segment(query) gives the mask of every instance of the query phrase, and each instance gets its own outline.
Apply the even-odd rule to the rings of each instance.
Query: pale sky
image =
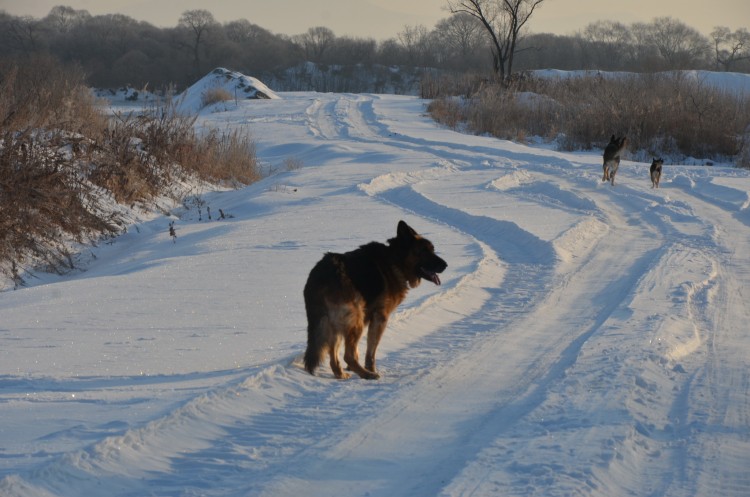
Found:
[[[54,5],[63,5],[86,10],[93,15],[118,13],[162,27],[175,26],[182,12],[193,9],[209,10],[219,22],[225,22],[244,18],[274,33],[291,35],[303,33],[310,27],[323,26],[330,28],[338,36],[350,36],[375,39],[379,41],[394,37],[407,26],[423,25],[432,30],[437,21],[449,16],[446,0],[0,0],[0,9],[14,15],[28,15],[38,18],[44,17]],[[626,24],[651,21],[654,17],[671,16],[707,35],[717,25],[726,26],[733,30],[743,27],[750,29],[750,0],[546,0],[532,18],[529,24],[530,31],[570,35],[596,20],[616,20]]]

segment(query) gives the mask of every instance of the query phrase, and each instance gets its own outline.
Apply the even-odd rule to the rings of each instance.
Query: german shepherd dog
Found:
[[[612,186],[614,184],[615,176],[619,167],[620,159],[620,155],[625,148],[627,141],[626,135],[619,138],[617,138],[613,134],[609,143],[604,150],[603,161],[603,176],[602,181],[610,181]]]
[[[652,188],[659,188],[659,184],[661,176],[663,163],[664,162],[662,158],[658,159],[654,158],[650,167],[650,176],[652,183]]]
[[[338,380],[351,377],[342,370],[339,360],[339,350],[342,340],[345,347],[344,358],[349,370],[366,379],[377,379],[381,376],[376,372],[375,353],[391,314],[404,299],[409,289],[418,286],[423,278],[440,286],[438,274],[446,269],[447,263],[435,253],[434,245],[401,220],[397,227],[397,236],[388,240],[388,245],[374,241],[346,253],[326,253],[311,271],[303,291],[308,322],[308,338],[304,361],[305,369],[312,375],[327,352],[333,373]],[[368,326],[366,355],[364,368],[359,362],[358,343],[366,326]]]

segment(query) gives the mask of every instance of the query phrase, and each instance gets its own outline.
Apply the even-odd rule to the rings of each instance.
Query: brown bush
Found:
[[[87,181],[80,176],[78,167],[70,161],[67,147],[56,149],[52,144],[58,140],[67,141],[58,136],[37,136],[37,132],[28,131],[20,134],[7,131],[2,133],[3,145],[0,149],[0,245],[0,274],[10,275],[17,284],[22,282],[17,269],[27,263],[45,266],[49,270],[59,271],[73,265],[68,242],[73,241],[83,243],[118,231],[120,222],[116,214],[107,211],[101,201],[101,197]]]
[[[494,80],[485,76],[473,73],[461,74],[435,74],[430,71],[426,71],[420,80],[420,97],[426,99],[435,99],[443,97],[460,96],[469,97]]]
[[[201,108],[203,108],[216,103],[233,100],[234,98],[228,91],[222,88],[217,87],[215,88],[210,88],[204,91],[201,95]]]
[[[83,74],[75,68],[64,68],[49,58],[39,57],[22,64],[7,60],[0,61],[0,184],[0,273],[11,277],[18,285],[21,281],[20,270],[26,264],[42,265],[53,271],[72,266],[72,257],[69,251],[69,242],[83,242],[115,231],[119,221],[115,215],[107,212],[94,188],[81,173],[77,160],[88,148],[84,135],[98,135],[107,119],[95,110],[91,93],[83,84]]]
[[[20,64],[14,59],[0,59],[0,127],[4,130],[51,129],[63,130],[88,136],[94,135],[105,126],[106,118],[95,108],[95,99],[84,83],[84,74],[78,66],[63,66],[50,57],[42,56],[34,56]]]
[[[444,111],[451,104],[433,103],[430,107],[433,117],[454,127],[457,118],[466,122],[469,129],[477,133],[488,133],[506,139],[516,139],[520,136],[540,136],[550,139],[557,139],[561,148],[567,150],[602,148],[612,134],[626,134],[629,139],[629,148],[643,155],[643,161],[651,155],[689,156],[718,160],[739,160],[750,121],[750,98],[717,89],[688,78],[684,73],[640,74],[610,78],[599,76],[574,77],[566,79],[521,78],[508,88],[500,85],[488,85],[479,90],[459,109],[463,113],[458,117]]]
[[[428,105],[427,109],[434,119],[443,124],[453,129],[457,129],[461,123],[465,121],[467,117],[464,100],[457,98],[441,98],[431,101]]]
[[[237,130],[222,132],[215,130],[211,130],[201,137],[197,144],[195,154],[189,158],[184,158],[181,163],[183,168],[196,174],[205,180],[218,183],[241,184],[249,184],[259,180],[261,176],[256,157],[255,145],[247,134]]]
[[[48,57],[21,62],[0,60],[0,273],[20,284],[22,270],[42,266],[49,270],[61,271],[72,266],[71,242],[87,243],[120,230],[122,223],[108,199],[129,205],[161,195],[180,195],[172,189],[177,180],[191,174],[215,183],[248,184],[259,178],[254,145],[248,136],[237,131],[225,133],[214,131],[199,134],[194,130],[195,117],[179,115],[170,104],[140,114],[107,118],[97,106],[79,70],[64,67]]]

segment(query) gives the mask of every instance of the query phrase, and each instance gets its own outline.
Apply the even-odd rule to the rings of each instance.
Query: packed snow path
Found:
[[[358,495],[379,496],[557,496],[580,495],[746,496],[750,494],[750,383],[747,290],[750,286],[750,176],[736,169],[666,166],[661,189],[651,190],[647,164],[622,163],[616,187],[601,183],[600,154],[567,154],[443,130],[426,117],[423,100],[394,96],[293,93],[272,101],[241,102],[235,110],[202,114],[199,125],[248,129],[256,141],[259,156],[274,175],[241,191],[204,195],[205,202],[232,214],[231,219],[207,222],[192,209],[180,211],[177,244],[168,239],[164,217],[142,225],[110,246],[102,247],[86,272],[1,296],[0,301],[0,414],[7,424],[0,432],[0,494],[11,496],[145,495],[226,496]],[[346,251],[371,240],[386,241],[401,218],[432,240],[449,265],[440,288],[423,281],[391,320],[377,356],[382,379],[335,381],[326,365],[311,377],[298,364],[306,340],[302,288],[308,272],[324,251]],[[283,170],[290,157],[303,167]]]

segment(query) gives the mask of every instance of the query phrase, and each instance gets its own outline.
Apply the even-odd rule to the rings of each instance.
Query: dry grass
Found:
[[[201,95],[201,108],[204,108],[210,105],[221,102],[230,101],[235,98],[225,89],[216,87],[217,88],[210,88],[204,91]]]
[[[260,179],[254,145],[247,135],[238,131],[221,133],[215,131],[199,134],[194,129],[195,117],[179,115],[169,104],[140,114],[108,118],[99,110],[79,70],[64,67],[48,57],[28,61],[0,60],[0,219],[0,273],[21,285],[23,270],[44,267],[49,270],[62,271],[74,265],[70,249],[72,242],[87,243],[120,231],[122,223],[109,199],[128,205],[147,201],[155,196],[174,194],[173,184],[190,174],[206,181],[243,185]]]
[[[92,143],[84,135],[98,136],[107,120],[94,110],[94,103],[89,91],[82,83],[82,74],[75,69],[64,69],[48,58],[36,58],[25,64],[16,64],[11,61],[0,61],[0,191],[0,273],[10,276],[18,285],[22,280],[20,274],[24,266],[29,263],[57,270],[72,266],[72,257],[67,248],[70,241],[80,242],[114,232],[119,221],[114,214],[107,213],[100,201],[101,197],[81,172],[77,157],[84,155]]]
[[[599,77],[581,77],[559,80],[527,78],[519,80],[510,88],[487,84],[458,107],[451,99],[442,98],[432,102],[428,111],[439,121],[455,127],[457,121],[466,123],[473,132],[490,134],[507,139],[516,139],[520,136],[538,136],[557,140],[564,150],[575,150],[603,147],[611,134],[624,134],[628,136],[631,150],[638,151],[646,158],[650,155],[683,156],[717,160],[735,160],[738,165],[745,165],[742,158],[747,156],[748,128],[750,124],[750,98],[721,91],[676,73],[671,75],[644,74],[610,79]]]
[[[211,130],[202,136],[197,142],[195,154],[190,157],[183,157],[181,164],[187,170],[193,172],[203,179],[216,183],[242,184],[246,185],[261,179],[260,169],[256,157],[255,144],[247,133],[237,130],[222,132]]]

